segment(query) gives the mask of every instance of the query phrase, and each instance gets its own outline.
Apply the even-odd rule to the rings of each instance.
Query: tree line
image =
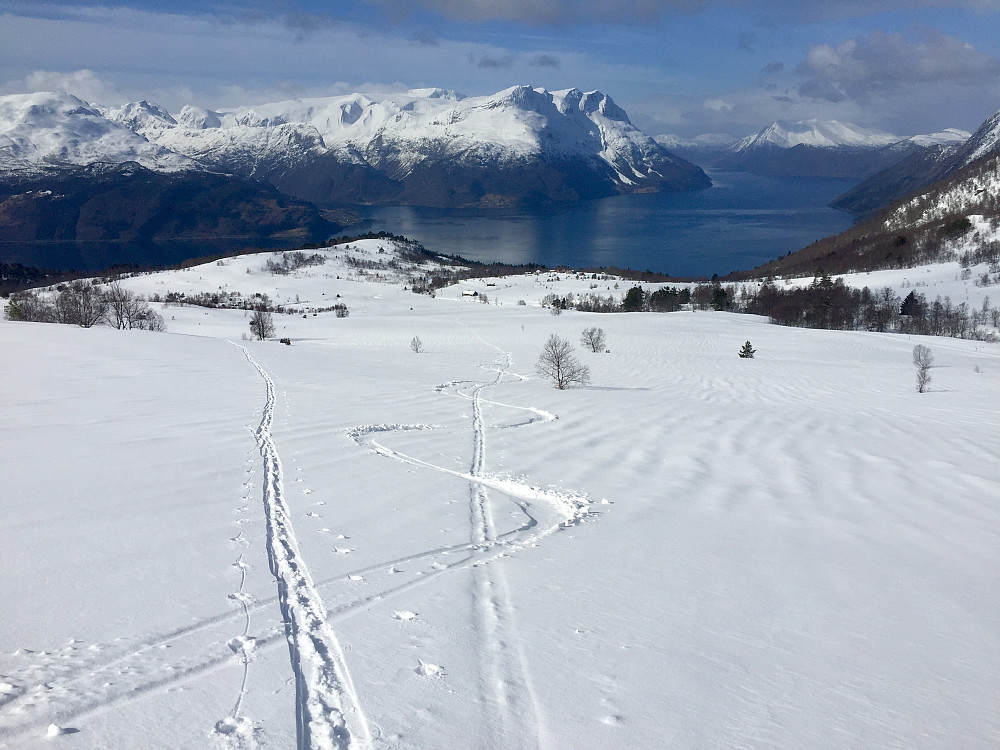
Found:
[[[20,321],[70,324],[87,328],[101,324],[120,329],[136,329],[156,331],[166,331],[166,326],[163,317],[149,306],[145,298],[130,291],[117,281],[108,284],[106,288],[84,281],[76,281],[62,287],[55,296],[46,295],[34,290],[13,293],[4,308],[4,315],[9,320]]]
[[[760,285],[724,285],[717,279],[688,288],[664,287],[650,292],[637,285],[630,288],[621,298],[591,294],[546,295],[542,300],[543,305],[555,311],[569,309],[591,312],[674,312],[690,304],[691,309],[726,311],[766,316],[775,324],[798,327],[916,334],[998,341],[996,329],[1000,327],[1000,309],[992,307],[987,296],[979,308],[963,303],[956,304],[947,296],[930,301],[922,293],[912,290],[902,299],[889,287],[876,291],[849,287],[840,279],[834,280],[824,274],[805,287],[779,287],[769,280]]]

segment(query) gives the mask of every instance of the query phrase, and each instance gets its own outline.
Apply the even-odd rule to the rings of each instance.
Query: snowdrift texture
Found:
[[[244,311],[161,306],[169,334],[0,322],[0,382],[6,395],[2,444],[6,490],[1,526],[4,616],[0,621],[0,745],[16,750],[43,746],[177,748],[481,748],[846,747],[993,748],[998,734],[1000,514],[1000,350],[979,342],[781,328],[757,318],[709,312],[554,316],[537,304],[545,294],[613,287],[615,281],[551,274],[474,281],[430,298],[404,290],[414,269],[389,265],[391,247],[368,242],[323,252],[328,262],[276,277],[261,254],[125,282],[138,293],[258,291],[301,312],[276,317],[278,333],[293,343],[239,341],[248,326]],[[591,324],[605,328],[611,353],[578,353],[591,368],[593,386],[560,391],[534,376],[534,360],[552,332],[574,341]],[[917,395],[909,352],[919,340],[936,354],[930,392]],[[957,296],[953,272],[921,271],[921,280]],[[352,314],[316,313],[339,297]],[[736,357],[747,338],[758,351],[755,360]],[[462,295],[468,289],[488,295],[491,305]],[[415,334],[426,344],[418,355],[408,345]]]

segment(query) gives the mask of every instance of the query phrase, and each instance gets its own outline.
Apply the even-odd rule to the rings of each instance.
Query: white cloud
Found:
[[[940,84],[962,87],[977,87],[1000,75],[1000,60],[978,51],[971,45],[954,37],[929,31],[920,42],[911,43],[901,35],[875,31],[868,35],[849,39],[835,46],[824,44],[811,47],[798,70],[806,79],[799,90],[806,97],[833,101],[851,100],[866,103],[872,99],[914,85]]]
[[[10,78],[0,82],[0,90],[10,93],[58,86],[96,103],[114,105],[144,97],[174,111],[187,102],[213,108],[281,99],[393,88],[437,86],[469,94],[489,94],[519,83],[550,88],[601,88],[622,99],[622,80],[634,88],[659,80],[661,74],[650,68],[606,62],[587,53],[550,49],[543,39],[537,48],[516,49],[495,43],[437,37],[433,45],[412,37],[410,30],[377,29],[344,23],[314,26],[307,34],[286,19],[254,17],[250,23],[226,18],[146,12],[132,9],[80,7],[42,18],[7,14],[0,25],[0,67]]]
[[[114,83],[101,79],[91,70],[84,69],[70,72],[62,72],[39,70],[31,72],[21,80],[7,83],[3,87],[4,93],[19,93],[41,91],[67,92],[94,104],[114,104],[121,100],[123,94]]]

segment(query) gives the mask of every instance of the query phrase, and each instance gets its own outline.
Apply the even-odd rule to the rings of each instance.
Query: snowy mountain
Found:
[[[247,177],[268,183],[294,196],[316,202],[363,203],[396,203],[442,206],[498,206],[572,201],[622,193],[701,189],[711,185],[704,173],[640,132],[608,95],[574,89],[552,92],[519,85],[491,96],[467,97],[437,89],[414,90],[376,100],[362,94],[289,101],[218,111],[186,105],[176,116],[145,100],[102,111],[66,94],[38,94],[0,98],[0,172],[133,161],[156,171],[199,169]]]
[[[198,163],[183,155],[140,136],[129,127],[108,119],[96,108],[71,94],[42,93],[0,96],[0,175],[36,173],[88,165],[96,162],[113,163],[135,162],[149,169],[161,172],[171,172],[202,169]],[[170,116],[158,109],[159,116]],[[138,113],[129,113],[134,120]]]
[[[284,192],[307,200],[326,203],[339,202],[365,203],[397,195],[400,187],[368,165],[358,153],[349,148],[328,149],[322,136],[313,125],[275,119],[263,124],[259,119],[226,117],[226,127],[220,114],[209,110],[185,106],[176,119],[160,108],[143,101],[107,112],[109,119],[131,129],[144,138],[176,153],[182,154],[209,170],[250,178],[276,187]]]
[[[185,108],[176,119],[143,102],[109,113],[109,117],[155,143],[217,169],[264,179],[291,193],[310,200],[384,202],[448,206],[491,206],[535,202],[568,201],[620,193],[703,188],[710,184],[699,169],[678,158],[632,126],[626,114],[606,94],[573,90],[554,92],[517,85],[489,97],[466,97],[438,89],[415,90],[374,100],[362,94],[280,102],[217,112]],[[316,173],[347,172],[347,177],[326,185]]]
[[[811,119],[794,123],[776,122],[734,144],[715,164],[720,168],[783,176],[812,176],[865,178],[898,162],[909,155],[944,146],[952,146],[968,138],[968,133],[952,129],[933,134],[903,137],[842,122]]]
[[[859,148],[868,148],[884,146],[903,140],[897,136],[880,131],[862,128],[853,124],[811,119],[792,123],[778,121],[737,142],[731,149],[736,152],[742,152],[774,146],[785,149],[789,149],[799,146],[822,148],[852,147]]]
[[[981,158],[1000,151],[1000,111],[980,125],[975,133],[964,139],[945,140],[923,149],[911,152],[837,198],[831,205],[858,215],[868,215],[910,194],[928,187],[935,183],[959,172]]]
[[[283,102],[218,111],[187,105],[176,115],[145,100],[103,110],[68,94],[43,93],[0,97],[0,239],[22,243],[71,243],[82,238],[112,242],[217,236],[259,236],[245,220],[259,215],[267,237],[276,232],[306,239],[325,239],[317,210],[286,198],[323,204],[403,204],[448,207],[495,207],[552,204],[626,193],[700,189],[712,184],[701,169],[679,158],[633,127],[624,111],[605,94],[572,89],[555,93],[518,85],[489,97],[468,97],[437,89],[416,90],[375,100],[361,94]],[[68,256],[47,250],[43,257],[62,267],[94,267],[66,244]],[[195,192],[202,197],[184,216],[178,207]],[[129,188],[111,186],[106,177],[116,172]],[[305,226],[294,228],[294,217],[304,218]]]

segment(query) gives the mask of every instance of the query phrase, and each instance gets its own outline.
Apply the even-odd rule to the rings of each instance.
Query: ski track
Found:
[[[504,550],[532,545],[559,530],[585,521],[590,514],[589,501],[575,493],[537,488],[519,481],[486,474],[486,422],[483,416],[483,404],[532,413],[527,421],[501,426],[506,429],[557,419],[556,415],[531,407],[516,406],[485,399],[483,393],[501,383],[510,372],[511,355],[483,341],[500,353],[499,364],[489,368],[497,375],[489,382],[454,381],[437,387],[437,392],[448,392],[473,402],[473,456],[470,470],[466,473],[434,465],[388,447],[374,437],[381,434],[435,428],[425,425],[364,425],[349,431],[349,435],[359,444],[366,444],[378,454],[411,465],[433,470],[465,480],[468,484],[470,501],[470,549],[475,551],[500,550],[488,557],[473,556],[437,573],[449,572],[453,568],[471,568],[473,604],[482,643],[480,698],[487,730],[479,739],[485,748],[543,748],[548,745],[540,703],[532,684],[527,660],[518,637],[515,619],[502,566],[484,564],[505,556]],[[520,527],[498,534],[490,489],[507,496],[528,519]],[[530,513],[528,503],[542,501],[555,508],[561,518],[560,522],[539,529],[538,521]],[[512,374],[520,381],[524,376]]]
[[[65,725],[160,691],[182,690],[185,682],[231,664],[234,653],[244,666],[242,682],[231,712],[214,727],[226,747],[241,750],[257,747],[253,722],[239,714],[249,685],[251,652],[286,643],[293,658],[298,700],[299,748],[370,748],[372,740],[348,674],[334,665],[344,659],[335,639],[324,645],[322,641],[330,623],[363,612],[393,596],[427,584],[444,575],[470,569],[476,577],[476,602],[491,664],[483,668],[491,677],[483,685],[484,708],[489,706],[491,721],[501,717],[494,741],[496,747],[529,747],[542,744],[538,712],[514,630],[502,570],[489,564],[514,550],[535,545],[550,534],[596,517],[585,497],[573,492],[538,487],[513,479],[485,474],[483,404],[532,413],[528,421],[496,426],[506,429],[557,419],[556,415],[537,409],[483,399],[483,390],[501,382],[509,367],[509,356],[491,383],[454,381],[436,389],[473,402],[475,454],[470,472],[460,472],[431,464],[386,447],[374,439],[374,435],[434,427],[423,425],[364,425],[348,432],[354,441],[385,457],[451,475],[470,484],[470,542],[436,547],[379,562],[312,584],[301,561],[282,495],[280,462],[269,433],[274,409],[274,384],[244,348],[245,355],[265,381],[267,398],[260,426],[253,433],[265,462],[264,498],[268,506],[269,560],[273,568],[283,559],[293,584],[289,585],[275,572],[279,585],[278,596],[258,600],[245,593],[247,569],[243,550],[233,565],[240,573],[240,586],[229,598],[240,606],[179,628],[126,643],[124,639],[87,646],[73,639],[63,649],[21,650],[15,656],[27,665],[0,673],[5,689],[0,695],[0,745],[29,733],[40,733],[51,723]],[[326,607],[315,590],[342,588],[352,579],[385,573],[388,568],[420,562],[434,558],[434,565],[408,580],[352,596],[337,595]],[[324,658],[335,683],[321,684],[324,694],[341,685],[331,722],[336,744],[323,744],[325,734],[310,735],[309,716],[324,703],[308,699],[310,682]],[[500,534],[493,527],[488,488],[509,497],[525,515],[524,523]],[[252,614],[278,603],[285,623],[250,636]],[[528,505],[539,501],[555,509],[561,521],[541,527]],[[526,724],[518,716],[526,697],[534,737],[514,736],[514,728]],[[224,632],[242,619],[242,634],[227,641]],[[335,731],[343,725],[361,724],[354,737]],[[288,618],[297,602],[302,616],[293,629]],[[245,550],[251,544],[240,531],[231,541]],[[318,642],[297,649],[295,636]],[[435,559],[462,554],[443,564]],[[244,511],[250,494],[245,495],[239,513]],[[289,603],[289,591],[300,597]],[[350,705],[347,715],[339,706]],[[517,663],[497,662],[502,657]],[[250,479],[243,486],[249,494]]]
[[[541,708],[533,690],[518,636],[503,571],[499,566],[480,566],[473,567],[475,607],[482,633],[482,648],[483,666],[480,686],[487,723],[493,729],[483,738],[489,748],[530,747],[544,747],[544,733],[541,721]],[[486,430],[482,412],[481,392],[500,383],[510,366],[510,354],[503,353],[501,366],[492,382],[477,385],[472,391],[474,442],[470,486],[470,527],[473,543],[490,543],[497,537],[492,503],[487,487],[479,480],[483,476],[486,457]]]
[[[291,663],[296,685],[296,718],[298,750],[347,750],[373,747],[370,730],[346,665],[341,647],[327,620],[326,609],[300,554],[289,511],[284,499],[281,462],[271,432],[275,403],[274,383],[266,372],[252,357],[246,347],[241,347],[247,359],[263,378],[266,388],[266,401],[256,437],[264,465],[263,496],[266,519],[268,555],[271,571],[277,579],[279,604],[284,621]]]

